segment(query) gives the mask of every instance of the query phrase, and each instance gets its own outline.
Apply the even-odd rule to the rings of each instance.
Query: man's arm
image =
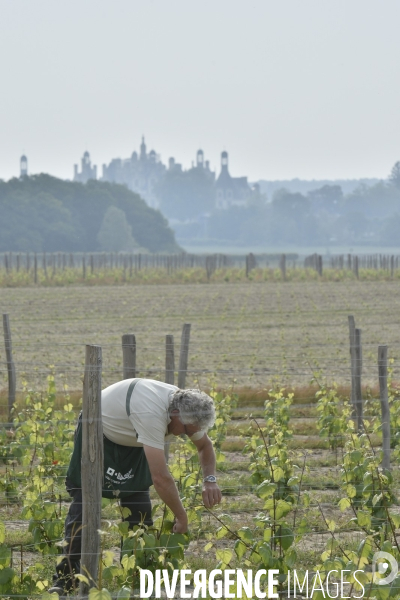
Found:
[[[159,496],[171,510],[174,513],[176,520],[173,530],[176,533],[186,533],[188,529],[188,522],[186,513],[181,501],[174,481],[168,469],[165,458],[164,450],[157,449],[147,445],[143,445],[144,450],[151,474],[154,486]]]
[[[207,477],[209,475],[216,475],[216,461],[214,449],[211,441],[207,434],[204,434],[203,437],[198,440],[192,440],[198,450],[199,458],[203,473],[203,477]],[[221,502],[222,496],[220,489],[216,483],[204,482],[202,494],[204,504],[208,509]]]

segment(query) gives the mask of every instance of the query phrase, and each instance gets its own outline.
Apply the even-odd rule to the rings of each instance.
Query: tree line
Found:
[[[87,184],[65,181],[43,174],[11,180],[7,182],[0,181],[0,251],[66,252],[107,251],[132,251],[141,249],[153,252],[176,252],[181,249],[176,242],[174,232],[168,227],[168,222],[160,212],[148,207],[141,197],[121,185],[91,180]]]
[[[180,220],[173,224],[178,240],[203,239],[228,242],[232,244],[258,244],[339,245],[343,244],[400,245],[400,161],[393,168],[389,178],[368,186],[362,183],[350,193],[344,194],[340,185],[326,184],[305,194],[284,189],[276,190],[271,198],[259,192],[252,191],[245,206],[233,206],[226,210],[216,209],[212,182],[195,169],[176,175],[168,182],[160,185],[161,208],[167,215]]]

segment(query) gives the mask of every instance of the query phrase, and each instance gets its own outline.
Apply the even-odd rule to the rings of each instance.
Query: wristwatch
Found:
[[[203,482],[217,483],[217,479],[215,475],[208,475],[203,480]]]

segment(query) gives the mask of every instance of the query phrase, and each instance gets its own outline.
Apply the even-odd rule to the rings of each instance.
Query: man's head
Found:
[[[212,427],[215,421],[215,410],[213,400],[206,394],[197,389],[176,390],[171,398],[169,408],[169,415],[171,416],[179,411],[179,420],[185,425],[192,425],[200,430],[205,431]]]

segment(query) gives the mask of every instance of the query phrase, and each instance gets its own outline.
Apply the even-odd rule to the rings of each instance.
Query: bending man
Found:
[[[129,508],[131,515],[126,519],[131,527],[142,522],[152,526],[149,486],[153,484],[158,494],[175,515],[174,533],[185,533],[188,529],[187,516],[174,481],[167,467],[164,450],[165,444],[171,437],[186,434],[197,447],[203,474],[203,489],[202,494],[204,505],[210,508],[221,501],[221,492],[216,482],[215,469],[215,456],[212,444],[206,432],[214,424],[215,412],[213,401],[209,396],[198,390],[181,390],[172,385],[149,379],[127,379],[110,386],[102,391],[102,415],[104,439],[104,482],[103,497],[118,497],[123,507]],[[80,570],[82,507],[81,476],[81,455],[82,437],[80,416],[75,434],[74,450],[67,474],[66,486],[72,500],[65,524],[65,547],[64,558],[57,566],[53,586],[48,592],[56,592],[61,595],[72,590],[74,586],[73,576]]]

